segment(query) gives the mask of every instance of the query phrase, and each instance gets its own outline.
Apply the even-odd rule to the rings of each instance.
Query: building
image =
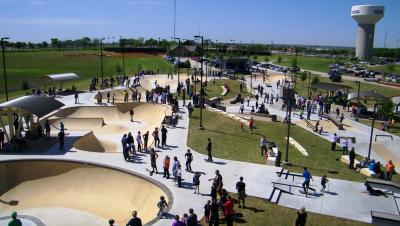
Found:
[[[195,54],[196,52],[199,56],[201,53],[201,46],[194,41],[192,40],[187,40],[184,42],[180,44],[182,45],[173,45],[170,49],[170,54],[174,56],[187,57],[197,55]]]

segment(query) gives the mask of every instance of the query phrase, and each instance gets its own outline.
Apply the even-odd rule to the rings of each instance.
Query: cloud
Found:
[[[113,23],[113,21],[111,20],[97,19],[86,19],[66,18],[0,18],[0,25],[5,26],[95,26],[108,25]]]

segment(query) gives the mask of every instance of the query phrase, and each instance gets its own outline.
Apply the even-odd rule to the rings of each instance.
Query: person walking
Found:
[[[325,192],[326,187],[326,183],[327,184],[329,180],[328,180],[326,175],[323,175],[321,179],[321,185],[322,187],[321,192]]]
[[[168,130],[166,129],[164,125],[162,125],[161,132],[161,144],[163,147],[166,146],[167,134]]]
[[[157,206],[159,210],[157,214],[157,216],[160,220],[165,214],[165,212],[164,211],[167,206],[168,208],[168,204],[165,199],[164,196],[160,196],[160,200],[157,204]]]
[[[160,147],[160,145],[159,132],[158,127],[156,127],[152,134],[152,135],[154,139],[154,143],[155,147]]]
[[[182,172],[180,163],[177,167],[176,175],[177,179],[178,187],[182,187]]]
[[[223,202],[223,210],[225,218],[225,219],[227,226],[233,226],[233,216],[234,210],[233,205],[234,207],[233,202],[231,196],[228,196],[227,200],[224,204]]]
[[[313,190],[315,194],[315,189],[311,188],[310,187],[310,180],[313,180],[314,181],[311,174],[308,170],[307,167],[304,167],[304,170],[302,175],[304,179],[304,182],[302,184],[303,189],[306,196],[306,198],[308,194],[308,190]]]
[[[194,211],[191,207],[189,210],[189,214],[186,226],[198,226],[198,221],[197,216],[194,212]]]
[[[140,218],[138,217],[137,216],[137,211],[133,211],[132,213],[132,217],[126,225],[127,226],[142,226],[142,222]]]
[[[152,170],[151,174],[153,174],[155,171],[158,175],[158,172],[156,162],[157,157],[158,159],[158,154],[156,153],[154,148],[151,148],[150,152],[151,166]]]
[[[336,144],[338,140],[338,138],[336,133],[335,132],[331,139],[331,151],[335,151],[336,147]]]
[[[210,138],[208,138],[207,149],[208,156],[208,160],[206,160],[210,162],[214,161],[212,159],[212,143]]]
[[[79,96],[78,92],[75,92],[74,96],[75,102],[75,104],[78,104],[79,102]]]
[[[238,200],[239,208],[241,208],[241,202],[242,200],[242,205],[244,209],[245,207],[245,200],[246,196],[245,189],[246,184],[243,181],[243,177],[240,177],[240,181],[236,183],[236,189],[238,193]]]
[[[193,159],[193,155],[190,151],[190,149],[187,149],[187,153],[185,154],[186,164],[186,171],[192,172],[191,163]]]
[[[143,147],[144,151],[146,151],[147,153],[148,147],[148,141],[149,135],[149,131],[147,131],[143,136]]]
[[[194,176],[193,177],[193,185],[195,188],[194,194],[196,194],[197,191],[197,194],[200,194],[199,190],[200,182],[200,176],[201,176],[200,172],[195,172]]]
[[[354,169],[354,164],[356,155],[354,149],[354,147],[352,147],[350,152],[349,155],[349,169]]]
[[[170,163],[170,157],[167,155],[166,155],[163,162],[164,173],[163,177],[167,179],[169,179],[170,175],[169,171]]]
[[[307,217],[307,212],[305,211],[305,207],[303,207],[299,210],[297,210],[297,217],[295,222],[295,226],[304,226],[306,225]]]
[[[261,151],[261,157],[264,157],[267,153],[267,144],[268,142],[265,136],[263,135],[260,141]]]

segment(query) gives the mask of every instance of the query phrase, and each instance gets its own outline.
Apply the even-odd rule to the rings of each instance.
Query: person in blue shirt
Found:
[[[302,174],[304,178],[304,182],[302,184],[303,189],[305,194],[307,198],[308,190],[313,190],[315,194],[315,189],[311,188],[310,189],[309,183],[310,185],[310,180],[313,180],[314,181],[311,174],[307,169],[307,167],[304,167],[304,169],[303,174]]]

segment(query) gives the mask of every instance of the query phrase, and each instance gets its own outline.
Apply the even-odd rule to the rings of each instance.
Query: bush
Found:
[[[280,55],[277,60],[278,63],[281,63],[282,59]]]
[[[21,82],[21,89],[24,90],[29,90],[30,88],[30,86],[28,82],[24,80]]]
[[[320,81],[319,77],[315,76],[314,76],[311,82],[312,85],[319,83]]]

